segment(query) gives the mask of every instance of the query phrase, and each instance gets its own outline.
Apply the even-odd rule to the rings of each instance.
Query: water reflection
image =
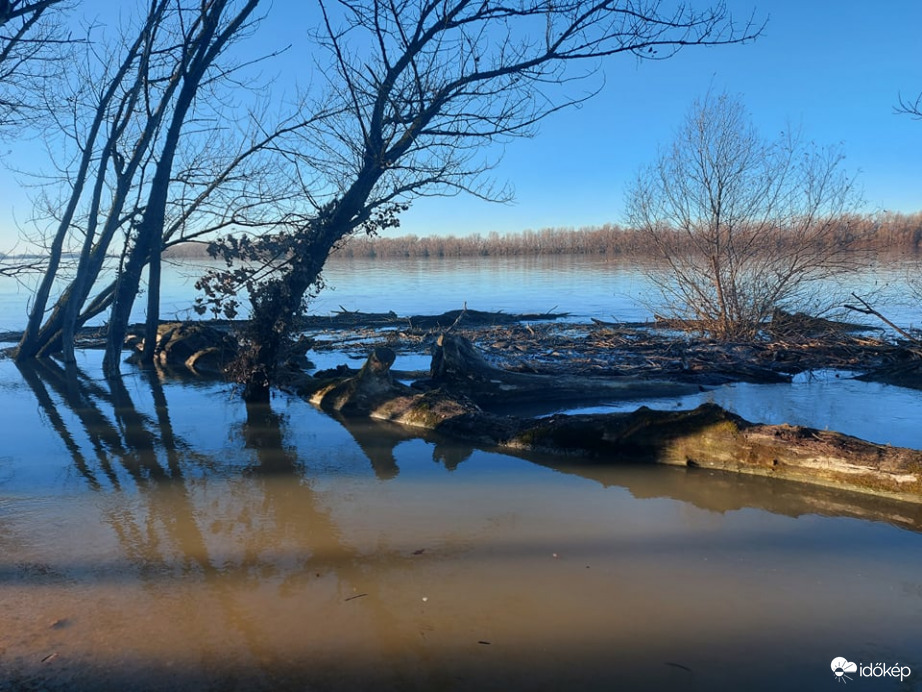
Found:
[[[23,376],[91,491],[105,490],[98,477],[105,476],[110,490],[127,491],[125,480],[113,462],[126,471],[138,493],[136,499],[103,503],[99,526],[83,526],[91,535],[109,528],[119,547],[99,562],[80,556],[67,561],[58,545],[53,562],[9,561],[0,568],[2,581],[21,587],[44,585],[34,577],[55,573],[65,584],[87,577],[113,591],[135,581],[150,602],[161,602],[167,584],[180,580],[183,590],[207,594],[208,615],[182,595],[178,599],[193,621],[190,625],[180,612],[166,608],[183,626],[182,640],[208,639],[216,625],[226,634],[234,632],[249,662],[244,676],[279,681],[278,652],[287,649],[273,636],[280,623],[255,610],[250,600],[285,596],[324,583],[323,594],[313,606],[323,609],[361,597],[368,620],[362,627],[374,634],[382,651],[399,628],[389,605],[376,593],[359,592],[358,586],[369,581],[368,573],[403,571],[402,563],[417,559],[412,551],[376,546],[373,552],[362,551],[344,541],[335,521],[304,473],[309,464],[285,439],[285,417],[266,406],[248,406],[239,431],[245,449],[253,453],[238,475],[217,488],[197,473],[186,479],[182,464],[189,459],[189,445],[174,433],[162,384],[156,373],[146,373],[134,383],[148,385],[155,406],[156,420],[138,410],[123,379],[111,379],[103,387],[75,368],[65,369],[50,361],[20,367]],[[411,437],[394,426],[388,435],[363,435],[359,428],[354,431],[379,478],[394,477],[398,471],[393,448]],[[94,454],[92,462],[62,412],[73,415]],[[94,665],[82,684],[95,688],[110,677]],[[219,459],[194,455],[199,466],[222,476]],[[83,672],[80,665],[62,677],[59,671],[49,677],[51,686]],[[145,622],[155,617],[143,603],[139,605]],[[137,594],[124,607],[137,610]],[[73,615],[65,620],[78,624],[82,618]],[[114,687],[123,684],[116,671]],[[282,677],[302,674],[281,671]],[[34,608],[33,598],[23,600]],[[146,652],[146,644],[134,643]]]
[[[687,468],[638,468],[618,469],[603,466],[595,467],[583,464],[569,465],[553,458],[540,461],[550,468],[596,481],[606,487],[625,488],[636,499],[670,498],[703,510],[721,514],[747,509],[756,509],[794,518],[812,515],[844,517],[883,522],[916,532],[922,532],[922,504],[907,503],[820,486],[807,485],[793,481]]]
[[[212,386],[187,387],[148,371],[106,383],[46,361],[0,377],[0,405],[17,407],[21,430],[49,430],[53,440],[35,434],[32,451],[10,444],[0,454],[0,689],[408,689],[776,689],[779,661],[783,661],[787,689],[821,689],[833,681],[827,662],[834,655],[914,663],[904,643],[922,640],[921,536],[880,523],[815,515],[871,516],[918,529],[909,509],[851,508],[832,491],[672,469],[604,469],[537,458],[548,467],[370,421],[334,420],[298,401],[281,397],[267,407],[246,406]],[[50,469],[42,484],[23,481],[37,463]],[[37,402],[39,418],[29,418],[27,398]]]
[[[334,412],[329,416],[341,424],[368,458],[378,479],[385,480],[395,478],[399,472],[395,449],[401,444],[413,440],[425,440],[432,445],[432,459],[435,463],[440,464],[448,471],[453,471],[474,452],[474,447],[462,441],[447,438],[437,433],[420,429],[414,429],[388,422],[359,418],[349,418]]]

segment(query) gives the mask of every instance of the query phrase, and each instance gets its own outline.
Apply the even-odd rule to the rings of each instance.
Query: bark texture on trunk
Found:
[[[922,504],[922,451],[876,444],[839,433],[798,426],[754,424],[713,404],[704,404],[693,410],[660,411],[642,407],[631,413],[583,415],[558,415],[536,419],[502,416],[483,411],[471,397],[448,384],[422,392],[392,381],[388,370],[389,356],[375,351],[358,375],[325,383],[304,381],[303,392],[323,408],[443,433],[480,445],[579,457],[605,463],[654,463],[752,474],[834,487]],[[445,365],[445,353],[433,358],[434,373]],[[454,369],[453,382],[464,381],[464,372]],[[479,368],[474,368],[470,379],[477,383]],[[543,393],[535,388],[530,395],[540,397]]]

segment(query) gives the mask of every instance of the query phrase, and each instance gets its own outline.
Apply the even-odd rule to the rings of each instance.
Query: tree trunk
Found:
[[[312,401],[322,407],[444,433],[476,444],[595,459],[602,463],[653,463],[745,473],[834,487],[922,504],[922,451],[875,444],[835,432],[785,425],[753,424],[710,403],[689,411],[658,411],[642,407],[631,413],[580,415],[557,415],[535,419],[496,415],[483,411],[465,395],[447,386],[422,393],[391,381],[376,363],[387,362],[374,352],[359,375],[330,383],[310,393]],[[533,396],[541,399],[541,391],[535,391]]]
[[[328,247],[313,248],[309,254],[293,259],[290,271],[284,277],[274,280],[270,285],[263,288],[257,296],[252,297],[252,311],[250,320],[243,333],[240,353],[231,368],[231,373],[243,386],[243,399],[251,403],[267,402],[279,363],[294,330],[294,323],[302,308],[303,300],[309,289],[318,279],[325,259],[334,244],[330,243]]]
[[[151,247],[148,268],[148,295],[144,345],[140,359],[142,364],[149,365],[153,363],[156,346],[159,323],[161,274],[162,258],[161,238],[160,234],[156,234],[152,241],[158,247]]]
[[[173,163],[186,117],[193,104],[207,70],[257,5],[258,0],[249,0],[221,33],[217,33],[218,24],[227,5],[226,0],[220,0],[210,5],[202,4],[201,27],[200,33],[188,38],[184,63],[177,74],[181,75],[181,84],[151,184],[151,190],[125,272],[119,279],[112,308],[103,367],[105,374],[112,375],[119,371],[119,363],[132,307],[140,286],[141,271],[146,261],[151,263],[149,290],[153,297],[149,298],[146,335],[150,350],[155,346],[159,319],[160,257],[162,251],[164,223]],[[153,354],[152,349],[142,357],[152,363]]]
[[[490,365],[467,339],[457,335],[447,333],[440,335],[434,348],[429,381],[416,384],[425,387],[445,387],[450,391],[463,394],[480,406],[500,406],[539,401],[576,401],[626,399],[681,396],[699,392],[698,385],[625,376],[603,378],[572,375],[543,375],[512,372]]]

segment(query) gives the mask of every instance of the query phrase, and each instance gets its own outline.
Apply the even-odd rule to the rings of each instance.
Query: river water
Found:
[[[568,463],[536,456],[516,457],[386,425],[335,419],[281,393],[268,408],[246,407],[222,383],[147,374],[125,365],[122,383],[102,380],[98,352],[85,352],[70,373],[52,362],[22,368],[0,359],[0,690],[777,690],[841,689],[829,662],[840,656],[856,663],[909,667],[908,680],[847,673],[856,689],[902,690],[922,687],[922,508],[797,484],[687,469]],[[404,264],[397,277],[376,275],[366,293],[337,287],[327,306],[420,313],[460,307],[538,311],[551,309],[631,319],[644,313],[611,297],[637,291],[641,278],[592,276],[593,288],[561,285],[521,287],[524,276],[511,268],[473,283],[445,271],[436,281]],[[898,387],[870,389],[834,374],[819,374],[765,395],[769,416],[792,416],[784,397],[801,401],[802,415],[849,424],[862,420],[886,442],[919,446],[918,399]],[[765,389],[738,387],[708,393],[745,410]]]
[[[650,320],[655,310],[664,311],[643,263],[597,256],[562,256],[526,257],[409,258],[402,260],[346,259],[331,260],[324,272],[327,288],[310,303],[310,312],[320,316],[342,309],[375,312],[395,311],[398,315],[437,314],[467,306],[472,309],[521,313],[568,312],[576,319],[596,318],[629,322]],[[906,286],[907,278],[917,277],[922,268],[920,259],[882,262],[850,277],[846,284],[826,283],[817,294],[818,304],[839,305],[854,291],[870,299],[900,326],[918,326],[922,320],[919,301]],[[161,298],[163,319],[195,319],[191,305],[196,293],[193,283],[208,268],[221,267],[221,263],[188,260],[165,262]],[[21,330],[25,325],[29,300],[36,278],[19,281],[0,276],[0,331]],[[144,300],[137,300],[132,320],[142,323],[144,316]],[[847,314],[850,321],[863,321],[855,312]],[[104,315],[97,318],[96,325],[106,320]],[[867,324],[881,326],[870,317]]]

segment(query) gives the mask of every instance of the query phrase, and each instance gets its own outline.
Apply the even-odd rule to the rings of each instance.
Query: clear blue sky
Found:
[[[868,210],[922,211],[922,122],[892,113],[900,92],[913,97],[922,90],[922,0],[890,0],[870,4],[865,0],[729,0],[729,7],[742,19],[754,9],[769,22],[762,37],[749,45],[686,49],[668,61],[640,63],[630,56],[617,57],[604,63],[606,86],[601,94],[581,108],[559,113],[544,122],[537,137],[510,143],[494,176],[513,183],[517,201],[508,205],[489,204],[467,196],[420,200],[404,215],[402,228],[389,233],[471,233],[506,232],[554,226],[575,227],[621,221],[625,188],[640,166],[655,159],[658,147],[667,144],[693,101],[711,89],[741,96],[762,133],[772,136],[791,122],[819,144],[842,143],[848,169],[858,173]],[[13,215],[21,221],[28,217],[28,202],[9,173],[0,171],[0,248],[9,248],[16,240]],[[274,0],[269,10],[265,35],[295,41],[311,12],[301,0]],[[4,145],[9,160],[22,166],[25,157],[36,160],[30,144]],[[302,56],[293,50],[278,68],[299,67]]]

